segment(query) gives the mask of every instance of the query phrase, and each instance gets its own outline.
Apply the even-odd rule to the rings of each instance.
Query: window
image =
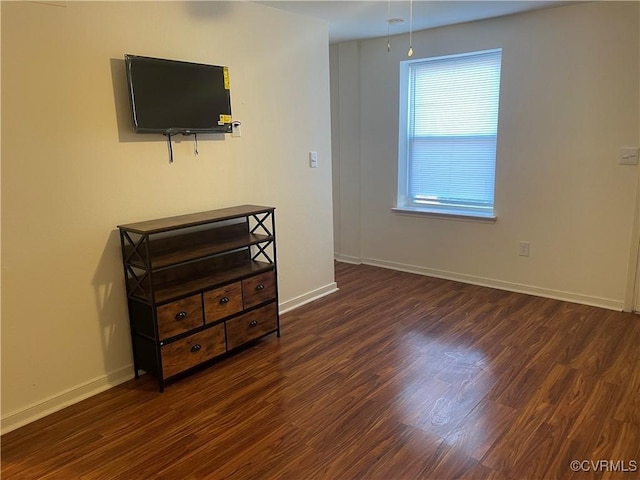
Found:
[[[401,62],[398,200],[397,209],[467,216],[494,218],[494,192],[501,58],[501,49],[489,51]]]

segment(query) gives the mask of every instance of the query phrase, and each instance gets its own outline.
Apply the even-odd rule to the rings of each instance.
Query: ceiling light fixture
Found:
[[[413,54],[412,43],[412,28],[413,8],[413,0],[410,0],[410,10],[409,31],[409,49],[407,54],[410,58]]]
[[[390,26],[392,25],[399,24],[403,24],[404,20],[400,18],[388,18],[387,21],[388,26],[387,43],[387,50],[389,53],[391,47],[390,42]]]
[[[390,52],[391,45],[390,42],[390,27],[393,23],[393,25],[398,24],[403,24],[404,20],[401,18],[392,18],[391,15],[391,10],[390,6],[391,4],[391,0],[388,0],[388,7],[387,18],[386,23],[387,21],[387,51]]]
[[[388,0],[388,4],[387,21],[387,51],[390,52],[390,23],[391,25],[390,19],[391,21],[390,14],[390,0]]]

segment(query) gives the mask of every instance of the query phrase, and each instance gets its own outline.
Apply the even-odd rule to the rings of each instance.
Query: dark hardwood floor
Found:
[[[338,479],[547,479],[640,478],[640,321],[639,316],[376,268],[336,264],[336,275],[340,291],[282,316],[282,337],[269,336],[245,351],[170,386],[160,395],[153,380],[142,376],[1,437],[2,479]]]

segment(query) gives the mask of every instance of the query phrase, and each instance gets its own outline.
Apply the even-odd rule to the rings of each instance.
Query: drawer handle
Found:
[[[256,286],[256,291],[260,291],[264,289],[265,288],[263,284],[260,284]]]
[[[195,344],[190,348],[191,353],[195,353],[199,351],[202,348],[200,344]]]
[[[255,320],[252,320],[249,324],[248,326],[251,328],[253,328],[257,326],[258,324],[259,323]]]
[[[229,302],[231,300],[227,297],[224,297],[220,299],[219,303],[221,304],[225,304]]]
[[[183,311],[179,311],[175,316],[175,319],[179,321],[185,319],[187,316],[187,312]]]

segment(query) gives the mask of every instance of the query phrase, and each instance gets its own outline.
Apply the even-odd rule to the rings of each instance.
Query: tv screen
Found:
[[[134,128],[137,133],[158,133],[169,134],[184,133],[231,132],[231,109],[228,71],[226,67],[131,55],[126,54],[125,61]]]

